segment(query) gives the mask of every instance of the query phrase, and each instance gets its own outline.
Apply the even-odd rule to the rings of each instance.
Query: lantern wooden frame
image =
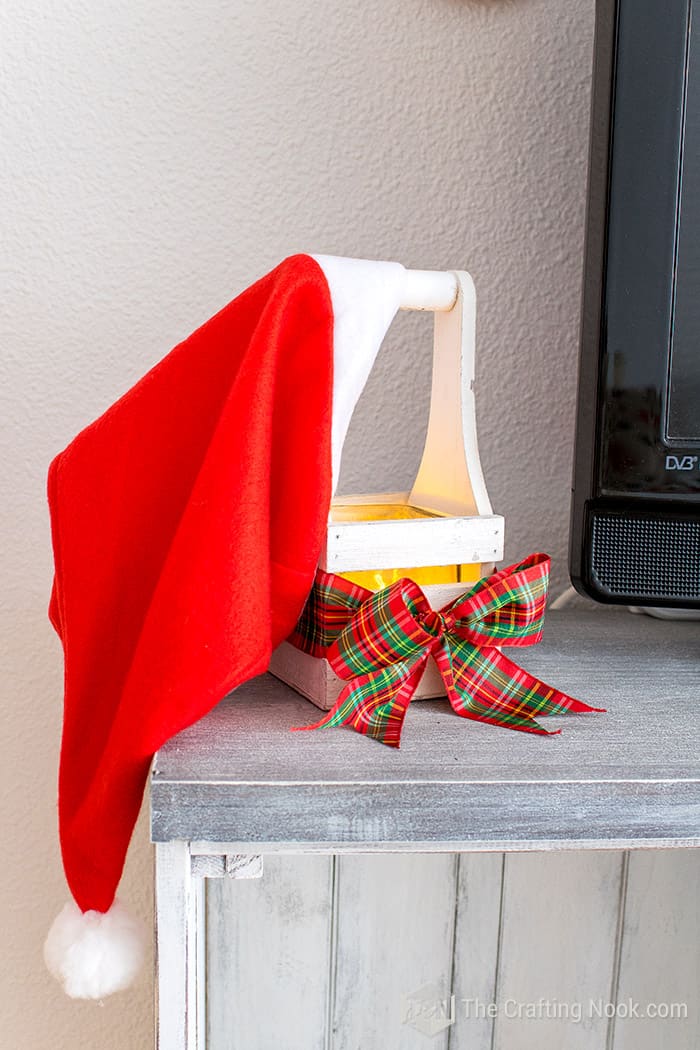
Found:
[[[478,565],[477,576],[488,574],[503,556],[504,518],[493,513],[483,477],[477,442],[475,399],[476,293],[471,276],[465,271],[440,272],[407,270],[401,309],[428,310],[435,313],[431,402],[426,440],[419,470],[410,492],[346,496],[334,499],[319,568],[337,574],[363,570],[456,565]],[[334,673],[326,660],[310,656],[285,642],[274,651],[269,670],[325,711],[331,707],[344,684]],[[428,516],[375,520],[336,521],[334,511],[377,505],[414,509]],[[439,608],[468,589],[468,582],[422,586],[432,608]],[[431,660],[416,693],[416,699],[444,695],[444,688]]]

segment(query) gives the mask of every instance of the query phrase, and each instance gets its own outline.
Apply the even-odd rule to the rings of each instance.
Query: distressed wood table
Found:
[[[572,695],[607,709],[607,713],[549,718],[544,723],[563,732],[553,737],[536,737],[459,719],[442,699],[411,704],[398,751],[342,727],[292,734],[290,726],[309,724],[319,716],[316,708],[271,676],[262,675],[223,700],[208,716],[167,743],[155,757],[150,783],[151,835],[156,847],[158,1050],[203,1050],[205,1000],[201,978],[204,956],[203,886],[205,878],[261,876],[264,854],[288,853],[534,851],[698,847],[700,838],[700,623],[660,620],[581,602],[571,609],[548,613],[543,643],[510,654],[523,666]]]

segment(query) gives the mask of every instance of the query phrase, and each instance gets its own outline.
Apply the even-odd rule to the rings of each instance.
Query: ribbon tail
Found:
[[[461,640],[450,644],[446,642],[435,656],[444,681],[452,708],[460,716],[517,730],[542,735],[557,735],[561,730],[548,730],[539,725],[535,716],[569,711],[582,712],[601,710],[589,706],[547,685],[511,661],[495,648],[477,648]]]
[[[390,746],[399,748],[401,731],[407,710],[423,671],[427,659],[426,655],[414,661],[405,661],[388,666],[370,674],[355,677],[343,689],[332,708],[317,722],[311,725],[291,727],[292,731],[308,730],[343,725],[348,725],[357,731]]]
[[[534,714],[544,715],[570,713],[605,713],[606,709],[589,705],[547,684],[513,662],[499,650],[493,649],[488,652],[494,664],[498,667],[501,674],[519,680],[520,686],[524,691],[523,701]]]

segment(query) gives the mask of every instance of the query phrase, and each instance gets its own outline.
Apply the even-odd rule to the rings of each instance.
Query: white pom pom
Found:
[[[54,920],[44,946],[44,959],[49,970],[61,983],[66,993],[73,998],[99,999],[128,987],[136,976],[144,960],[146,941],[144,926],[116,899],[107,913],[89,910],[83,914],[74,901],[70,901]]]

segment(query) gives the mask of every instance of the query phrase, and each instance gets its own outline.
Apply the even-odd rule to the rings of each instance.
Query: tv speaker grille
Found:
[[[651,515],[625,516],[617,514],[593,513],[592,521],[591,572],[597,585],[611,596],[634,599],[664,599],[682,601],[700,601],[700,521]]]

